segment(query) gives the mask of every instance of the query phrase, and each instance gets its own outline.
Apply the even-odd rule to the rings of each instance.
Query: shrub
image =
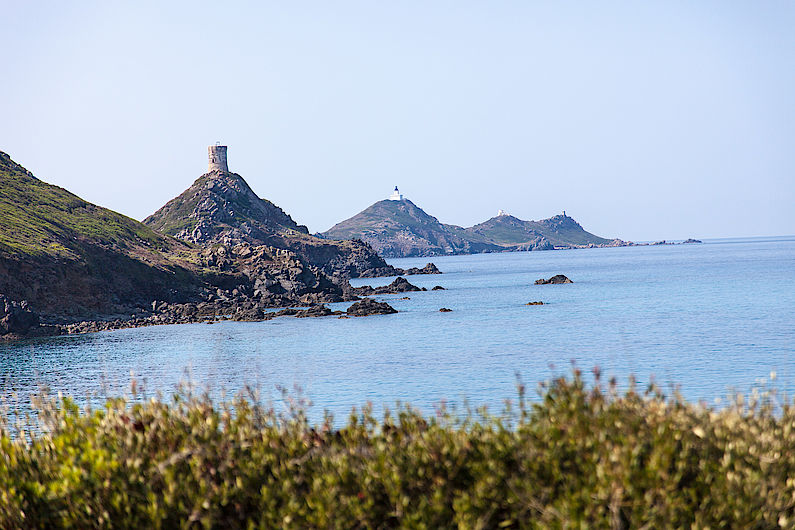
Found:
[[[443,410],[431,417],[404,406],[376,420],[369,407],[353,412],[344,426],[336,429],[329,417],[320,425],[311,425],[301,407],[278,414],[249,396],[216,405],[207,397],[178,392],[170,401],[154,399],[140,403],[111,398],[101,409],[81,411],[70,398],[40,400],[36,419],[23,426],[10,426],[10,412],[4,413],[0,430],[0,527],[293,528],[411,528],[682,527],[795,527],[795,415],[791,404],[769,393],[717,409],[662,395],[657,389],[617,391],[614,383],[585,383],[579,372],[543,385],[538,401],[528,404],[521,389],[518,406],[497,417],[481,412],[458,415]]]

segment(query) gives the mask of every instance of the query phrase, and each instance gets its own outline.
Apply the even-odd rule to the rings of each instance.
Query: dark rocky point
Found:
[[[565,276],[565,275],[559,274],[547,279],[542,278],[535,281],[535,285],[556,284],[563,284],[572,283],[574,282]]]
[[[413,275],[436,274],[442,274],[442,272],[436,267],[434,263],[427,263],[424,267],[420,268],[413,267],[408,269],[402,269],[402,273],[406,275]]]
[[[388,304],[384,302],[378,302],[369,298],[365,298],[360,301],[353,303],[346,312],[348,316],[354,316],[358,317],[362,316],[392,314],[398,312]]]
[[[452,309],[446,308],[447,307],[443,307],[438,310],[441,312],[452,312]]]
[[[407,292],[416,292],[424,290],[412,284],[402,277],[397,277],[391,284],[378,287],[364,286],[352,288],[352,292],[356,295],[363,296],[367,296],[385,294],[395,294]]]
[[[527,306],[531,306],[544,305],[543,301],[531,301],[526,304]]]
[[[430,290],[435,291],[442,290],[446,290],[445,288],[439,285],[436,285]]]

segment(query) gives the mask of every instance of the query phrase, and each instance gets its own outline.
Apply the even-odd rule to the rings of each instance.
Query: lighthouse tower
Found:
[[[399,192],[397,185],[394,189],[393,193],[389,196],[389,200],[400,201],[404,200],[403,199],[403,195]]]
[[[227,146],[222,146],[218,141],[216,144],[208,147],[209,160],[208,167],[208,172],[216,170],[224,172],[228,172],[227,159]]]

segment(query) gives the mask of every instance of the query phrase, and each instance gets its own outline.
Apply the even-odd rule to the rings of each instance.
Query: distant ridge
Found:
[[[559,215],[539,221],[525,221],[500,211],[499,215],[474,226],[467,228],[442,223],[409,200],[404,198],[400,200],[384,200],[377,202],[354,216],[337,224],[320,235],[335,239],[362,239],[385,257],[434,256],[438,255],[529,250],[551,250],[557,248],[574,248],[624,245],[624,241],[603,238],[587,232],[572,218],[566,215]]]

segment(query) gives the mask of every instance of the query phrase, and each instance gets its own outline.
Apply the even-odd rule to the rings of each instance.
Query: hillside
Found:
[[[451,254],[462,254],[498,250],[497,246],[465,235],[460,227],[443,224],[407,199],[397,200],[384,200],[377,202],[349,219],[341,222],[322,234],[323,237],[335,239],[360,239],[368,243],[380,254],[387,257],[428,256]]]
[[[26,299],[39,311],[53,314],[76,315],[119,310],[124,306],[158,299],[178,301],[196,293],[201,282],[194,272],[193,254],[189,246],[179,241],[161,235],[139,222],[117,213],[90,203],[63,189],[40,180],[0,151],[0,292],[12,299]]]
[[[364,275],[391,275],[396,271],[391,267],[367,245],[360,241],[328,241],[308,234],[305,226],[299,225],[279,207],[257,195],[240,175],[223,170],[213,170],[199,177],[189,188],[144,220],[145,224],[155,230],[187,242],[202,246],[243,244],[267,245],[292,251],[312,265],[319,268],[328,276],[340,279]]]
[[[407,199],[379,201],[352,217],[337,224],[320,235],[336,239],[360,239],[368,243],[382,255],[388,257],[426,256],[520,250],[550,250],[554,248],[566,248],[622,244],[617,240],[610,240],[596,236],[586,231],[572,217],[561,215],[538,221],[525,221],[512,216],[503,214],[469,228],[442,223]]]

